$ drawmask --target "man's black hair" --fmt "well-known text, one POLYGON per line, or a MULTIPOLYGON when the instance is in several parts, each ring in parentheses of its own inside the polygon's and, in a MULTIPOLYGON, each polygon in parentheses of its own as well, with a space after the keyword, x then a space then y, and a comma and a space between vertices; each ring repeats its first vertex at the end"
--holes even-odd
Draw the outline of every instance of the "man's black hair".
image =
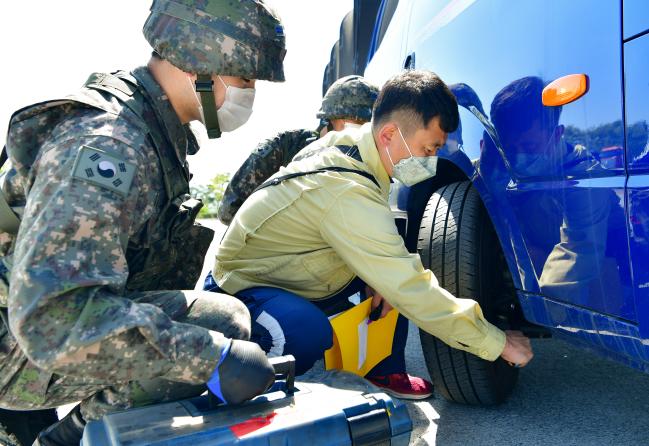
POLYGON ((538 123, 542 128, 553 129, 558 125, 562 107, 558 106, 554 107, 544 106, 542 102, 542 94, 545 84, 541 78, 534 76, 530 76, 513 81, 497 93, 491 105, 491 119, 499 133, 520 133, 530 128, 534 123, 538 123))
POLYGON ((420 124, 410 128, 415 130, 421 127, 426 127, 432 119, 439 115, 439 127, 448 134, 458 129, 459 117, 457 102, 453 94, 442 80, 433 72, 421 70, 407 70, 393 77, 386 82, 379 94, 373 108, 373 121, 375 128, 398 112, 403 112, 418 118, 420 122, 415 122, 411 124, 420 124))

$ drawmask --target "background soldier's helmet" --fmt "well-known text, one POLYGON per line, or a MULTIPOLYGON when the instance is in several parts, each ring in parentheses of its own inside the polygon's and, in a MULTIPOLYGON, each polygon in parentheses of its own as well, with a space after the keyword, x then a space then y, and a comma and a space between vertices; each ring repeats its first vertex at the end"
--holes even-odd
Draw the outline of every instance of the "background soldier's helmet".
POLYGON ((367 122, 371 120, 373 106, 380 90, 361 76, 351 75, 339 79, 329 87, 323 99, 321 107, 317 115, 318 118, 336 119, 353 119, 367 122))
POLYGON ((143 28, 144 36, 158 54, 164 59, 183 71, 198 74, 217 74, 269 81, 284 81, 283 59, 286 52, 283 27, 278 16, 261 0, 153 0, 150 14, 143 28))

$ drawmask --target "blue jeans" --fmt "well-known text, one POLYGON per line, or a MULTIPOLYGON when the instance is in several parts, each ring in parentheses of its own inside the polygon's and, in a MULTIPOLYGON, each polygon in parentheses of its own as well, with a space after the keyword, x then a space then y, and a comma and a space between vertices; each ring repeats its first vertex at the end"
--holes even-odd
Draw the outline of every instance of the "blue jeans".
MULTIPOLYGON (((298 295, 282 289, 270 287, 255 287, 240 291, 236 295, 247 307, 252 318, 251 341, 255 342, 272 357, 290 354, 296 358, 296 374, 301 375, 311 368, 333 344, 333 332, 327 316, 332 313, 332 309, 342 310, 351 306, 346 298, 360 291, 364 298, 364 283, 357 279, 342 291, 333 296, 322 301, 312 302, 298 295)), ((367 376, 378 376, 405 372, 405 349, 408 332, 408 320, 399 314, 394 337, 392 354, 373 368, 367 376)), ((204 290, 223 293, 210 274, 205 279, 204 290)))

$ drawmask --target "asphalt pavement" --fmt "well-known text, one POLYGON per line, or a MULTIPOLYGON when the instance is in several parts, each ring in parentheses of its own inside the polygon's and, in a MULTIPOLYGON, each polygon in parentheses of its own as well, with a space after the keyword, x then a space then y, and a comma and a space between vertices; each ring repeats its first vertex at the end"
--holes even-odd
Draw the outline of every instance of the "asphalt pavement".
MULTIPOLYGON (((517 386, 509 399, 502 405, 486 408, 470 407, 448 402, 439 396, 422 402, 408 403, 414 426, 412 445, 496 445, 500 446, 529 445, 593 446, 604 445, 649 445, 649 376, 643 373, 576 348, 556 339, 533 340, 535 359, 521 371, 517 386)), ((409 373, 427 376, 417 329, 411 324, 406 356, 409 373)))

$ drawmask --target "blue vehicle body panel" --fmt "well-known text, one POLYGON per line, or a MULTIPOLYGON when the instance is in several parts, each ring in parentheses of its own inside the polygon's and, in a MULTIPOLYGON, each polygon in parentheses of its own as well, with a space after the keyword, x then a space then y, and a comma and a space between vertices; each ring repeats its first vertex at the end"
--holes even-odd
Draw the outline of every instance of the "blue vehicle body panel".
MULTIPOLYGON (((587 0, 529 0, 521 3, 507 0, 452 0, 448 1, 401 0, 395 15, 401 18, 391 25, 364 74, 379 85, 401 69, 407 56, 415 56, 415 68, 434 70, 450 87, 460 103, 461 127, 452 135, 440 155, 463 171, 481 196, 501 242, 526 320, 552 328, 556 334, 646 371, 649 366, 649 153, 647 125, 649 118, 649 35, 641 34, 649 28, 649 2, 631 0, 594 2, 587 0), (590 88, 581 98, 557 108, 542 105, 541 92, 549 82, 570 74, 586 74, 590 88)), ((409 190, 401 190, 397 204, 410 212, 409 190)))
MULTIPOLYGON (((649 35, 644 35, 624 44, 625 86, 625 99, 627 159, 629 177, 627 187, 627 203, 629 218, 630 251, 635 298, 640 319, 640 332, 645 338, 649 338, 649 196, 649 145, 647 141, 649 114, 649 83, 647 79, 649 75, 649 35)), ((645 15, 646 20, 649 21, 649 15, 645 15)))
POLYGON ((640 335, 637 325, 552 300, 545 297, 528 293, 519 292, 519 298, 526 310, 526 316, 542 325, 556 328, 552 331, 558 337, 645 372, 649 372, 649 359, 646 346, 646 338, 640 335))
POLYGON ((624 0, 623 10, 624 18, 623 28, 624 30, 624 39, 629 39, 649 30, 649 3, 645 0, 624 0))
POLYGON ((378 36, 380 32, 380 26, 384 16, 386 4, 386 0, 382 0, 378 10, 375 25, 373 31, 373 36, 370 41, 370 46, 368 50, 367 61, 367 65, 369 63, 376 52, 378 48, 379 44, 378 40, 378 36))

